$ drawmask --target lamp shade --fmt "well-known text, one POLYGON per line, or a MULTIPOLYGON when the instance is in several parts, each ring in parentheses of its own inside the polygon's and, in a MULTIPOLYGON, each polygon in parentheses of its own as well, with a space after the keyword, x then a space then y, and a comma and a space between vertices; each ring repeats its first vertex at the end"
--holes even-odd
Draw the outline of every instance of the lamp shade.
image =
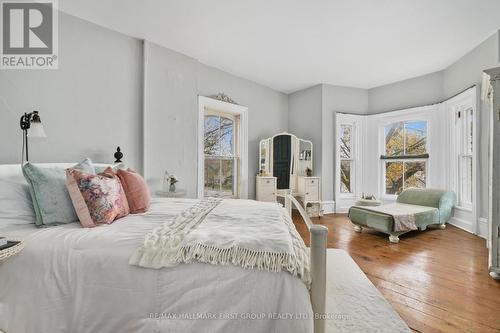
POLYGON ((40 121, 35 121, 33 122, 32 122, 28 131, 27 136, 30 138, 45 138, 47 137, 42 124, 40 121))

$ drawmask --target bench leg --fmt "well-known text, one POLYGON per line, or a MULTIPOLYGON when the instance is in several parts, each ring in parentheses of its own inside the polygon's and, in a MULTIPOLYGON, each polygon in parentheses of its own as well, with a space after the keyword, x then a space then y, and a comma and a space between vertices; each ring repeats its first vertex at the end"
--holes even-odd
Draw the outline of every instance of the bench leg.
POLYGON ((443 229, 442 230, 446 228, 446 224, 440 224, 439 227, 439 229, 443 229))
POLYGON ((362 227, 357 225, 354 225, 354 231, 358 233, 362 232, 362 227))
POLYGON ((399 238, 398 235, 390 235, 389 237, 389 241, 392 243, 397 243, 399 242, 399 238))

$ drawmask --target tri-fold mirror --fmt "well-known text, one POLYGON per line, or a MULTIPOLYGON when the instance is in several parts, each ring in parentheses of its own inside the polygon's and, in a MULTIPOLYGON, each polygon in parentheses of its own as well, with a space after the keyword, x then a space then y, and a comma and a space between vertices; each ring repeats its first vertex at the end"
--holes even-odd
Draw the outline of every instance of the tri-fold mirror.
POLYGON ((277 190, 284 189, 296 190, 298 177, 311 175, 313 168, 313 145, 311 141, 302 139, 290 133, 283 132, 266 139, 260 140, 259 153, 259 166, 260 174, 264 175, 277 177, 277 190))

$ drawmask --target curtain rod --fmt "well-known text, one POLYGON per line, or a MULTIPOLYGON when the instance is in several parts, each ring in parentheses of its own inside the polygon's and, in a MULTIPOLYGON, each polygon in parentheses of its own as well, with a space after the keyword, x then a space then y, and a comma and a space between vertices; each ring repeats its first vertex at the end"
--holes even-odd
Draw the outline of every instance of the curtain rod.
POLYGON ((336 113, 352 115, 363 116, 379 115, 382 114, 396 112, 405 110, 410 108, 414 108, 431 106, 443 103, 455 97, 472 88, 477 87, 477 84, 474 84, 447 98, 439 102, 434 103, 430 104, 415 106, 403 109, 399 109, 387 111, 383 111, 374 113, 363 114, 346 112, 336 112, 336 113))

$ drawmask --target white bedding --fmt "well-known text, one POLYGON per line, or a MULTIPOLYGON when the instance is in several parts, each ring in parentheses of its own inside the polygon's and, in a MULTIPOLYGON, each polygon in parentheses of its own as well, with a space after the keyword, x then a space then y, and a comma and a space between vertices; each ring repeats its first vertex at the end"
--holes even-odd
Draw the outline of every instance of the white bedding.
POLYGON ((200 263, 184 264, 174 267, 157 270, 141 268, 127 264, 131 253, 143 243, 144 236, 168 218, 176 215, 193 204, 194 200, 166 199, 155 199, 148 215, 131 215, 112 224, 91 229, 85 229, 76 224, 39 229, 32 226, 16 226, 0 229, 3 236, 25 238, 25 249, 16 256, 0 262, 0 329, 8 333, 55 332, 148 332, 312 332, 312 309, 306 285, 298 278, 287 272, 278 273, 245 269, 231 265, 221 266, 200 263), (203 320, 193 320, 198 316, 204 316, 203 320), (283 316, 271 315, 278 313, 283 316))

